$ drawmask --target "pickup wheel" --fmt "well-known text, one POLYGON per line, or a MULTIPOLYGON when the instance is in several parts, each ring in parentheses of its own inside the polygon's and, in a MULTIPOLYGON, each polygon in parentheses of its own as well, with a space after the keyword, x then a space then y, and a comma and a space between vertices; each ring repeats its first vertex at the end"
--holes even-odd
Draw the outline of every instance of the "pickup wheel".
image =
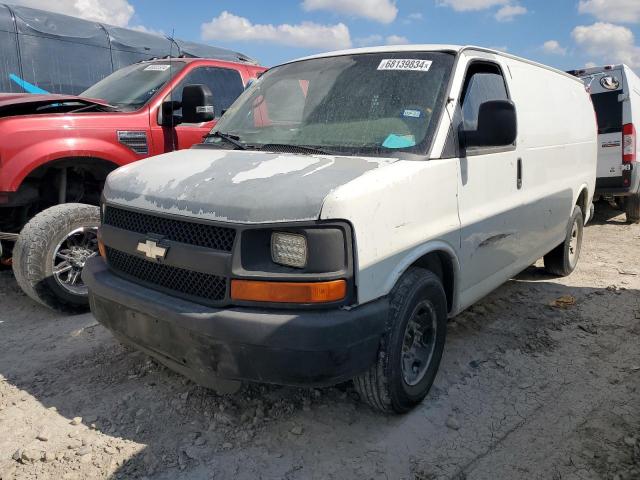
POLYGON ((381 342, 376 362, 364 373, 354 378, 354 384, 362 400, 374 408, 383 412, 405 413, 423 400, 431 388, 440 363, 446 338, 447 304, 445 292, 440 279, 430 271, 419 268, 412 267, 401 277, 391 293, 389 316, 385 333, 381 342))
POLYGON ((69 313, 79 313, 88 309, 88 301, 87 288, 82 281, 81 276, 82 269, 87 259, 98 254, 97 237, 97 229, 100 221, 99 208, 90 205, 69 203, 55 206, 41 212, 28 222, 22 230, 13 250, 13 269, 17 282, 26 294, 37 302, 56 310, 69 313))
POLYGON ((640 223, 640 193, 636 193, 626 197, 624 208, 626 215, 627 221, 631 223, 640 223))
POLYGON ((568 276, 573 272, 578 262, 581 250, 584 226, 584 218, 580 206, 575 206, 571 217, 568 223, 565 241, 543 257, 545 268, 549 273, 559 276, 568 276))

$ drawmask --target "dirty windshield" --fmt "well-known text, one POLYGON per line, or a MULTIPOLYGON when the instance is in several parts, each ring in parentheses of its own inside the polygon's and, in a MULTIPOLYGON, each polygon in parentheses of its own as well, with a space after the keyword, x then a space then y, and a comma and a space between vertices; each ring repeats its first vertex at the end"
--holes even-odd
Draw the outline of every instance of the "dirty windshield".
POLYGON ((184 68, 185 63, 181 61, 144 63, 136 64, 120 69, 102 80, 80 94, 84 97, 104 100, 111 105, 115 106, 122 110, 128 111, 135 110, 145 105, 165 84, 174 74, 184 68))
POLYGON ((302 147, 330 153, 388 156, 398 151, 424 153, 431 141, 442 106, 454 58, 451 54, 435 52, 388 52, 384 53, 348 55, 299 61, 274 68, 266 73, 232 105, 205 142, 237 148, 302 147))

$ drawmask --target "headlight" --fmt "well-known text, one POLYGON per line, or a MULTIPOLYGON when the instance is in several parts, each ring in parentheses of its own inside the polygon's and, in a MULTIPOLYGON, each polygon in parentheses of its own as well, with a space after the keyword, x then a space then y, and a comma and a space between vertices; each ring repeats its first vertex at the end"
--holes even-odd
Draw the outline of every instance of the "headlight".
POLYGON ((276 263, 287 266, 298 268, 304 268, 307 263, 307 242, 305 236, 297 234, 278 232, 273 232, 271 238, 271 250, 272 260, 276 263))

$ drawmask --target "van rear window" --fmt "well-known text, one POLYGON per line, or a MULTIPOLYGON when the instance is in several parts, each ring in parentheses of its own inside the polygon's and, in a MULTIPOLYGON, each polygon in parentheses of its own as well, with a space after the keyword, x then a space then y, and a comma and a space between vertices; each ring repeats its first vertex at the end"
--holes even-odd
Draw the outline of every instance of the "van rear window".
POLYGON ((621 132, 623 128, 623 103, 618 101, 619 92, 607 92, 592 95, 593 104, 596 112, 599 130, 598 134, 604 134, 621 132))

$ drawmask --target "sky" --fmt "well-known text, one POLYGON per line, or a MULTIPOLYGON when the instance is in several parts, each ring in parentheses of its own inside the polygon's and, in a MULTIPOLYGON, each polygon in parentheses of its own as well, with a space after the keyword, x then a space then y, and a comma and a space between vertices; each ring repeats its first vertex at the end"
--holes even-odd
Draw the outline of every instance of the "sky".
POLYGON ((93 0, 5 0, 10 3, 51 10, 101 22, 164 34, 175 32, 175 37, 233 49, 257 59, 263 65, 270 66, 308 54, 352 47, 389 44, 421 43, 473 44, 502 50, 566 70, 584 66, 626 63, 640 73, 640 0, 271 0, 93 0))

